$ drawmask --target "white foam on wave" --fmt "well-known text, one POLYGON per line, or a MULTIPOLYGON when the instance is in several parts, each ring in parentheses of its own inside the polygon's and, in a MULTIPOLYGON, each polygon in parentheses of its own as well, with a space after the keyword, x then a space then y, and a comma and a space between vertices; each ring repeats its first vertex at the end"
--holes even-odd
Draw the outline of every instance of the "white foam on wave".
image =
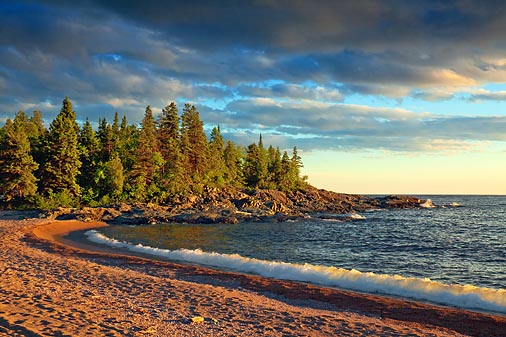
POLYGON ((320 220, 326 222, 343 222, 343 220, 334 218, 322 218, 318 220, 320 220))
POLYGON ((427 208, 434 208, 436 207, 433 203, 431 199, 427 199, 425 202, 420 204, 420 207, 427 208))
POLYGON ((89 230, 85 234, 90 241, 118 248, 126 249, 134 252, 163 257, 168 259, 227 269, 247 273, 251 273, 266 277, 304 282, 370 293, 379 293, 432 302, 456 307, 506 313, 506 290, 498 289, 482 288, 470 285, 448 285, 430 280, 392 275, 385 275, 339 268, 306 264, 297 264, 269 261, 244 257, 238 254, 225 254, 205 252, 199 249, 195 250, 182 249, 176 250, 169 250, 129 243, 110 238, 94 230, 89 230))
POLYGON ((364 216, 357 213, 352 213, 350 217, 351 219, 356 220, 365 220, 366 218, 364 216))

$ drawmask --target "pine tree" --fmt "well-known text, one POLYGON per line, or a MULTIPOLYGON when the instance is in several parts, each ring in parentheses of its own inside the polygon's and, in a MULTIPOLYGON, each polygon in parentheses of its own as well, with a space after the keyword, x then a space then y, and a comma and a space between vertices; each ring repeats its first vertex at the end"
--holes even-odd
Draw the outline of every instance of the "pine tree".
POLYGON ((44 167, 45 156, 44 152, 47 138, 47 130, 44 125, 41 112, 37 110, 33 111, 33 115, 30 119, 28 125, 28 131, 27 131, 30 142, 31 148, 31 153, 33 158, 39 167, 34 173, 36 177, 42 176, 43 167, 44 167))
POLYGON ((207 139, 203 129, 203 125, 196 107, 187 103, 183 110, 181 128, 181 150, 184 170, 186 171, 193 182, 197 183, 201 183, 208 167, 208 158, 207 139))
POLYGON ((0 193, 6 201, 16 199, 21 200, 35 194, 37 190, 36 179, 34 173, 38 166, 31 154, 30 143, 27 132, 28 124, 28 120, 22 111, 16 115, 14 122, 8 119, 3 129, 3 135, 0 139, 0 193))
POLYGON ((269 184, 269 188, 273 189, 277 189, 279 185, 281 173, 281 154, 278 146, 275 150, 272 146, 269 146, 268 151, 268 162, 269 180, 268 178, 269 184))
POLYGON ((243 169, 243 173, 246 185, 251 188, 257 188, 259 184, 260 180, 260 173, 258 169, 259 151, 258 147, 256 143, 253 143, 248 146, 246 155, 243 169))
POLYGON ((237 147, 232 141, 228 140, 226 143, 224 151, 224 161, 225 169, 224 174, 225 184, 234 186, 238 187, 242 187, 244 183, 244 178, 242 173, 242 169, 243 155, 240 148, 237 147))
POLYGON ((280 177, 278 185, 278 189, 284 191, 291 191, 299 189, 302 189, 306 187, 306 181, 307 177, 300 177, 300 168, 303 167, 302 161, 299 155, 296 147, 294 147, 291 159, 286 151, 284 151, 281 161, 280 169, 281 169, 280 177))
POLYGON ((125 173, 131 171, 136 160, 137 150, 137 144, 139 133, 137 127, 134 125, 130 125, 128 124, 126 116, 123 116, 120 126, 117 142, 117 153, 121 160, 125 173))
POLYGON ((29 128, 28 123, 29 125, 29 119, 27 115, 26 115, 24 111, 21 110, 17 112, 14 119, 14 123, 16 124, 25 130, 25 133, 27 133, 29 128))
POLYGON ((100 159, 102 162, 106 162, 110 160, 113 154, 116 149, 115 139, 115 135, 113 130, 113 126, 110 125, 104 117, 103 119, 99 119, 99 124, 98 129, 97 136, 100 142, 100 149, 101 147, 100 155, 100 159))
POLYGON ((257 168, 258 176, 259 180, 258 185, 259 188, 269 188, 268 177, 268 164, 267 151, 264 146, 263 144, 262 135, 260 134, 258 145, 258 155, 257 168))
POLYGON ((119 118, 118 112, 115 112, 112 128, 113 134, 116 135, 118 134, 120 129, 119 118))
POLYGON ((44 126, 42 118, 42 114, 37 110, 35 110, 32 117, 31 117, 26 125, 27 134, 30 140, 30 143, 32 148, 32 152, 41 151, 44 137, 47 131, 44 126))
POLYGON ((119 199, 123 190, 124 180, 124 176, 123 167, 121 161, 116 154, 113 158, 104 165, 104 172, 105 178, 103 184, 103 190, 107 191, 108 195, 114 200, 119 199))
POLYGON ((118 155, 120 150, 120 143, 119 145, 121 135, 120 128, 119 116, 118 112, 115 112, 114 118, 112 126, 112 130, 113 148, 111 155, 113 157, 118 155))
MULTIPOLYGON (((7 118, 6 123, 1 129, 0 127, 0 145, 3 145, 5 141, 6 137, 6 132, 7 124, 12 124, 12 120, 9 118, 7 118)), ((0 149, 1 151, 1 147, 0 149)))
POLYGON ((122 120, 120 126, 120 132, 123 132, 128 126, 127 119, 125 115, 122 118, 122 120))
POLYGON ((44 191, 46 194, 57 193, 62 193, 75 200, 80 196, 80 187, 77 183, 77 178, 81 164, 79 157, 78 141, 79 127, 76 121, 76 115, 72 108, 72 104, 69 98, 65 97, 61 111, 51 123, 47 139, 47 145, 45 153, 46 159, 43 176, 44 191))
POLYGON ((139 136, 137 158, 138 164, 140 164, 146 174, 149 184, 153 178, 156 168, 155 156, 159 150, 156 127, 154 117, 150 106, 147 106, 144 118, 141 124, 141 128, 139 136))
POLYGON ((293 184, 292 167, 292 163, 290 158, 287 152, 285 150, 284 152, 281 161, 281 172, 279 184, 279 190, 284 191, 288 191, 293 189, 293 184))
POLYGON ((300 156, 298 154, 297 148, 298 147, 294 146, 291 161, 291 173, 295 183, 294 184, 293 189, 302 188, 304 184, 305 178, 300 176, 301 170, 303 166, 302 160, 300 156))
POLYGON ((220 126, 213 128, 211 134, 209 145, 209 168, 208 179, 211 184, 215 184, 219 186, 223 186, 225 181, 224 180, 225 169, 224 154, 224 142, 223 137, 221 133, 220 126))
POLYGON ((79 144, 80 160, 82 164, 78 178, 79 185, 82 189, 82 195, 84 200, 88 202, 94 199, 99 193, 95 178, 97 168, 100 163, 100 154, 99 149, 100 145, 89 119, 87 118, 79 134, 79 144))
POLYGON ((41 113, 36 110, 29 119, 23 111, 18 112, 13 122, 10 118, 0 130, 0 196, 5 200, 22 201, 36 193, 36 182, 40 177, 42 195, 46 199, 37 199, 41 207, 52 207, 60 205, 75 205, 81 196, 86 203, 106 203, 114 200, 145 201, 148 197, 153 203, 192 190, 199 193, 205 185, 218 186, 232 185, 237 187, 266 188, 290 191, 306 187, 306 177, 301 177, 302 161, 295 146, 291 158, 286 151, 281 155, 280 149, 269 146, 266 150, 261 134, 257 145, 253 143, 246 149, 224 140, 219 126, 213 128, 208 142, 196 106, 185 104, 180 125, 177 107, 173 102, 163 109, 161 117, 155 122, 151 108, 147 106, 141 128, 128 124, 125 116, 119 122, 119 115, 115 113, 113 125, 108 124, 105 118, 99 120, 98 132, 94 131, 88 118, 80 131, 70 100, 66 96, 60 113, 52 122, 48 132, 43 125, 41 113))
POLYGON ((260 135, 258 145, 254 143, 248 146, 244 167, 244 175, 245 181, 248 187, 253 188, 269 188, 269 181, 268 162, 267 151, 263 145, 262 135, 260 135))
POLYGON ((177 142, 179 137, 179 122, 178 109, 175 103, 172 102, 162 110, 162 113, 158 121, 158 137, 161 147, 161 151, 165 158, 169 160, 172 154, 173 149, 170 147, 176 145, 171 143, 177 142))
POLYGON ((33 115, 30 119, 30 123, 31 125, 29 134, 33 136, 40 136, 44 135, 47 130, 46 130, 44 126, 41 112, 37 110, 33 110, 33 115))
POLYGON ((180 146, 180 131, 178 109, 175 103, 172 102, 162 110, 162 113, 158 121, 158 138, 160 146, 160 152, 165 163, 162 172, 162 176, 160 184, 165 192, 170 195, 176 194, 183 191, 189 182, 185 180, 184 171, 182 165, 182 158, 180 146))
POLYGON ((137 147, 136 160, 133 167, 131 175, 134 198, 141 201, 149 196, 149 197, 158 192, 154 190, 155 185, 153 183, 163 164, 163 159, 159 151, 156 126, 153 114, 150 106, 146 106, 145 115, 142 121, 137 147))

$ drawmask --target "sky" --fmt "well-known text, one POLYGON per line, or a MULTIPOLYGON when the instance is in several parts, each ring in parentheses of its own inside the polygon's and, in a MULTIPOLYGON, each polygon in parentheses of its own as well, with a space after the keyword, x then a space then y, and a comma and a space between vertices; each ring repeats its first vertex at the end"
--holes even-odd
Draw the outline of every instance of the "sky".
POLYGON ((148 104, 156 114, 172 100, 181 108, 185 102, 195 103, 207 128, 220 125, 225 138, 246 145, 258 140, 260 132, 265 143, 287 149, 297 146, 305 166, 303 170, 313 185, 339 192, 373 194, 506 194, 506 4, 502 1, 377 1, 269 0, 247 1, 152 1, 86 0, 77 2, 56 0, 24 1, 0 1, 0 125, 20 110, 30 113, 36 109, 41 111, 47 126, 58 113, 65 95, 71 98, 80 123, 88 116, 95 124, 101 116, 111 121, 116 111, 133 123, 139 123, 148 104))

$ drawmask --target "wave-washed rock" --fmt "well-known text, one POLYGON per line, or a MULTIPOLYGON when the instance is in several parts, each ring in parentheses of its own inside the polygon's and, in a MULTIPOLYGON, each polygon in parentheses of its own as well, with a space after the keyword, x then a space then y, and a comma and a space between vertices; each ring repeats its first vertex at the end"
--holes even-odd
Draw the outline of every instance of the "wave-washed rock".
POLYGON ((416 197, 394 195, 382 197, 372 197, 360 195, 338 193, 310 186, 304 190, 285 192, 273 190, 256 190, 250 191, 232 187, 220 188, 207 188, 200 194, 191 194, 175 198, 163 204, 119 204, 108 207, 83 207, 78 209, 62 208, 46 211, 45 216, 49 218, 66 219, 76 219, 84 221, 104 221, 117 224, 145 224, 163 222, 202 223, 228 223, 233 224, 242 221, 258 221, 267 220, 284 221, 305 216, 313 213, 328 213, 341 214, 359 212, 370 209, 409 208, 423 208, 427 201, 416 197))

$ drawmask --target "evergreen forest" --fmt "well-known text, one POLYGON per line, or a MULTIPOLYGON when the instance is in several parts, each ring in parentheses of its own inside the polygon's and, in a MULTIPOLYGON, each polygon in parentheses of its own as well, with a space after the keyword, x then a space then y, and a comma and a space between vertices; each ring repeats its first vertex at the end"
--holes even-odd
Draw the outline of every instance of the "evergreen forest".
POLYGON ((201 193, 205 187, 222 187, 231 186, 248 189, 271 189, 286 191, 306 188, 306 177, 301 176, 302 161, 295 146, 290 154, 272 146, 264 146, 261 134, 258 142, 245 147, 223 138, 219 126, 214 127, 208 138, 196 106, 186 103, 180 115, 177 105, 172 102, 155 115, 150 106, 146 107, 144 117, 140 125, 130 124, 125 116, 120 120, 117 112, 111 124, 104 118, 99 119, 96 131, 88 119, 79 127, 70 99, 66 97, 63 101, 61 111, 46 129, 41 113, 36 110, 31 117, 20 110, 13 119, 8 119, 0 130, 0 195, 2 207, 34 207, 46 209, 61 206, 96 206, 119 202, 145 202, 162 203, 172 198, 190 193, 201 193))

